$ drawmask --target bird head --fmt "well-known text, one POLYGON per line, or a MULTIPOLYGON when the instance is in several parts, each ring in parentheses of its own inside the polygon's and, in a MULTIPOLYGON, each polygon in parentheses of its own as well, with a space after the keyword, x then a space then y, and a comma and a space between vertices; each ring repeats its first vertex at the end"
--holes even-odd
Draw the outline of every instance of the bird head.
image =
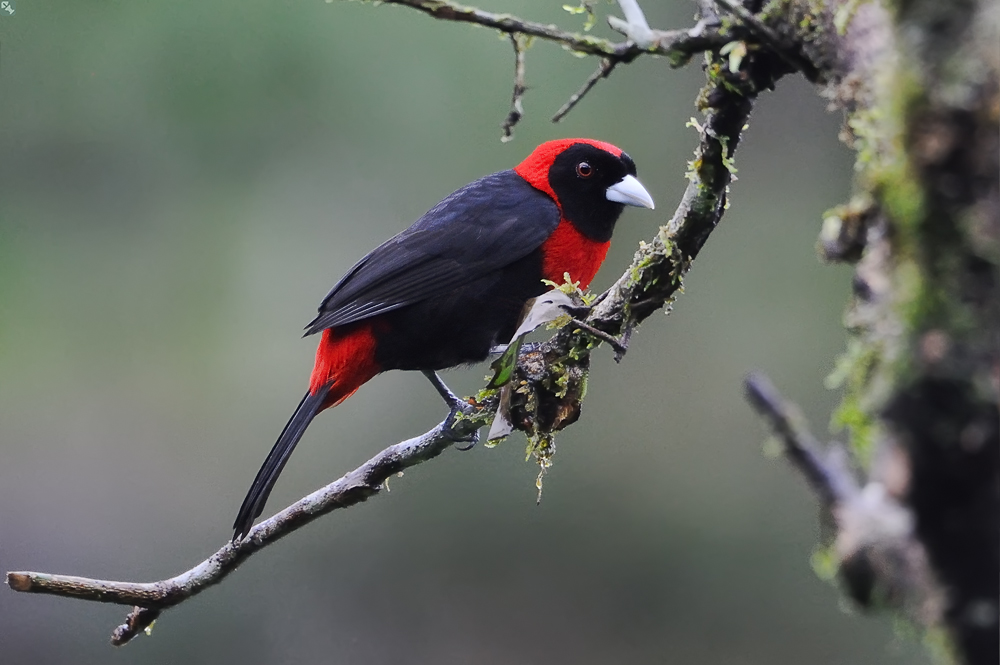
POLYGON ((610 239, 615 223, 626 205, 650 208, 655 208, 652 198, 636 177, 636 165, 628 155, 612 144, 588 139, 563 139, 543 143, 513 170, 534 187, 548 194, 560 208, 563 217, 572 223, 582 233, 593 240, 604 241, 610 239))

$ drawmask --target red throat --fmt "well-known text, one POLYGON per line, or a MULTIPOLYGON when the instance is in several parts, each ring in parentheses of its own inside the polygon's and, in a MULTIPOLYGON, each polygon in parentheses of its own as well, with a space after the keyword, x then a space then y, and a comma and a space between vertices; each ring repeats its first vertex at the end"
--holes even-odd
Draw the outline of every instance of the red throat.
POLYGON ((561 207, 557 197, 552 189, 548 179, 550 169, 555 159, 565 150, 575 144, 587 144, 605 151, 617 157, 621 156, 622 150, 611 144, 590 139, 560 139, 546 142, 540 145, 524 160, 514 168, 515 172, 533 186, 549 195, 561 207))
MULTIPOLYGON (((583 235, 569 220, 562 218, 554 233, 542 244, 543 258, 543 274, 545 279, 563 284, 565 273, 569 273, 572 280, 580 283, 581 288, 588 288, 601 265, 610 246, 610 241, 603 242, 592 240, 583 235)), ((562 206, 549 182, 549 171, 556 158, 565 150, 575 144, 588 144, 618 157, 622 155, 622 150, 611 144, 590 139, 563 139, 546 142, 540 145, 522 162, 513 170, 536 189, 548 194, 562 211, 562 206)))
POLYGON ((564 282, 564 274, 569 273, 571 280, 577 281, 582 289, 587 289, 604 260, 610 246, 610 241, 601 242, 589 239, 577 230, 575 226, 566 219, 562 219, 556 229, 542 245, 543 259, 543 274, 545 279, 561 284, 564 282))
POLYGON ((365 383, 381 371, 375 359, 376 341, 373 330, 374 324, 369 321, 358 324, 324 330, 317 350, 315 363, 310 382, 310 392, 314 394, 324 386, 333 383, 322 409, 338 405, 352 395, 365 383))

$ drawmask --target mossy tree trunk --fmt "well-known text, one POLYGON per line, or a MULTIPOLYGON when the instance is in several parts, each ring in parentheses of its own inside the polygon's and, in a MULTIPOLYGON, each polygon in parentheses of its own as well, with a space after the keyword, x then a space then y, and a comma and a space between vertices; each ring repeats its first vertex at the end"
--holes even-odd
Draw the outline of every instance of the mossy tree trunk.
POLYGON ((856 263, 853 297, 844 320, 851 336, 831 383, 843 385, 845 397, 833 419, 850 432, 852 456, 865 473, 863 497, 854 507, 833 506, 838 532, 834 551, 849 592, 862 603, 899 605, 925 624, 944 627, 957 660, 984 665, 1000 662, 998 622, 1000 586, 1000 298, 997 273, 1000 262, 1000 138, 1000 44, 998 40, 999 4, 989 0, 900 0, 893 2, 793 0, 769 3, 761 9, 767 22, 816 66, 816 81, 833 103, 845 109, 845 140, 857 151, 855 197, 826 218, 819 248, 828 260, 856 263))

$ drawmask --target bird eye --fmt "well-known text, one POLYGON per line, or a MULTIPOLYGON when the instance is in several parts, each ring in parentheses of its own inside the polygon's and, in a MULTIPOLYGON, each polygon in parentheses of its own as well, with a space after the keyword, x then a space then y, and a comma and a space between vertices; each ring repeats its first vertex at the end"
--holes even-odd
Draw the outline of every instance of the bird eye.
POLYGON ((579 177, 584 178, 588 178, 592 176, 594 172, 594 170, 589 163, 585 162, 580 162, 576 167, 576 172, 579 177))

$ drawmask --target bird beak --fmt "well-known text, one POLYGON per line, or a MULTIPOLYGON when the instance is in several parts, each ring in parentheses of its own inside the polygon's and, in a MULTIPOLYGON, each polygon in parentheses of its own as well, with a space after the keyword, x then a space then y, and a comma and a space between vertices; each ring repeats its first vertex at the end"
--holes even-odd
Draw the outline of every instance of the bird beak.
POLYGON ((622 180, 607 188, 606 193, 606 198, 610 201, 621 203, 625 205, 654 209, 654 202, 650 195, 640 182, 633 175, 626 175, 622 180))

